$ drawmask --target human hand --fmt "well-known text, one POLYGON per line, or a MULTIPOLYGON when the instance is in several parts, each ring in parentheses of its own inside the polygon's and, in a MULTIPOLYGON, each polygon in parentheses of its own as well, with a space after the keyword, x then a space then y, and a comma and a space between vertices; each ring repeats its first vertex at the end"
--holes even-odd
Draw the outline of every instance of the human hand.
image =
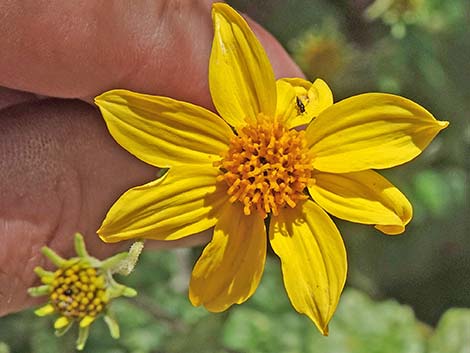
MULTIPOLYGON (((97 110, 85 102, 60 99, 38 99, 36 95, 64 98, 77 98, 90 103, 93 97, 109 89, 122 88, 184 100, 213 109, 208 89, 207 74, 212 35, 210 11, 212 1, 154 1, 130 3, 114 1, 65 2, 53 1, 5 1, 0 4, 0 11, 3 15, 0 24, 0 86, 31 92, 35 95, 4 89, 0 90, 0 107, 10 106, 0 110, 0 295, 0 316, 23 309, 34 302, 26 293, 27 288, 33 286, 36 279, 33 269, 38 265, 50 267, 40 253, 40 248, 46 244, 65 257, 73 254, 73 234, 78 231, 86 236, 89 249, 94 256, 102 257, 118 251, 117 245, 102 244, 95 233, 111 204, 128 188, 155 179, 156 170, 138 160, 118 146, 109 135, 97 110)), ((276 41, 252 20, 250 24, 268 53, 277 76, 301 76, 299 70, 276 41)), ((154 247, 171 246, 189 246, 208 239, 199 235, 177 242, 154 243, 154 247)))

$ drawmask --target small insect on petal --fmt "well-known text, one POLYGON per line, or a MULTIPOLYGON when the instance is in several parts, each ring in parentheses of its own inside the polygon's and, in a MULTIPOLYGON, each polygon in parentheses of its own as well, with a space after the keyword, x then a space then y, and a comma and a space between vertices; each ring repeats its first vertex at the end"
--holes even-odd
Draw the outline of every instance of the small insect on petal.
POLYGON ((298 97, 296 97, 296 101, 297 109, 299 113, 300 114, 301 114, 305 112, 305 107, 300 98, 298 97))

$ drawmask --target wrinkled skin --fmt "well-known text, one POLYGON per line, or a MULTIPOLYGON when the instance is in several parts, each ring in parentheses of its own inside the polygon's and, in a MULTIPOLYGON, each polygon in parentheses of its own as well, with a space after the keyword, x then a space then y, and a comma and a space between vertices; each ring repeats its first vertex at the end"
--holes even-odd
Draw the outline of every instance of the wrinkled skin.
MULTIPOLYGON (((52 267, 39 253, 41 246, 48 245, 64 256, 73 255, 72 236, 77 230, 85 234, 90 252, 101 258, 124 248, 129 244, 108 245, 101 242, 95 232, 112 203, 128 188, 155 179, 156 170, 138 160, 117 145, 109 135, 97 110, 90 104, 94 96, 113 88, 123 88, 185 100, 213 109, 208 88, 207 73, 212 35, 210 9, 212 1, 141 1, 133 3, 118 1, 67 2, 55 0, 5 1, 0 2, 0 34, 0 87, 0 117, 0 316, 20 310, 35 303, 26 293, 26 288, 39 284, 33 271, 35 266, 52 267), (77 98, 76 101, 56 98, 77 98)), ((278 77, 301 76, 299 70, 276 41, 258 25, 250 21, 252 27, 266 49, 278 77)), ((176 242, 152 242, 151 247, 188 246, 207 241, 207 235, 198 235, 176 242)))

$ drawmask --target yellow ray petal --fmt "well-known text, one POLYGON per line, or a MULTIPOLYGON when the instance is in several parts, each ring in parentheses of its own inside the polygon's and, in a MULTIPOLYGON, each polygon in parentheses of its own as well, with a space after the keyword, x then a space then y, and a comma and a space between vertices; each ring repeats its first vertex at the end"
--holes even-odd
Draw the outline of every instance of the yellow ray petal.
POLYGON ((212 164, 214 160, 220 159, 219 153, 226 150, 233 134, 229 126, 219 117, 206 109, 187 103, 168 98, 136 93, 124 90, 111 90, 95 98, 95 102, 100 109, 111 134, 120 145, 140 159, 149 164, 160 167, 168 167, 183 164, 212 164))
POLYGON ((447 122, 438 121, 425 109, 412 101, 396 95, 375 93, 369 93, 352 97, 339 102, 323 111, 308 127, 306 131, 306 136, 310 148, 314 156, 314 168, 327 172, 338 173, 345 173, 370 169, 379 169, 391 167, 402 164, 412 159, 421 153, 437 134, 441 130, 447 126, 447 122))
POLYGON ((294 308, 300 313, 307 315, 324 335, 328 335, 328 324, 335 310, 346 279, 347 267, 346 251, 340 233, 331 219, 320 207, 311 201, 305 201, 301 208, 283 208, 278 217, 272 217, 270 228, 270 240, 273 250, 281 259, 283 278, 287 293, 294 308))
POLYGON ((309 192, 314 200, 329 213, 339 218, 353 222, 378 225, 385 234, 398 234, 403 232, 407 223, 412 219, 412 207, 410 203, 402 193, 387 180, 374 171, 368 170, 359 172, 343 174, 317 173, 315 177, 315 184, 309 187, 309 192))
MULTIPOLYGON (((282 82, 287 83, 294 89, 295 95, 293 99, 290 103, 295 109, 294 110, 295 114, 290 113, 286 121, 287 128, 292 128, 310 123, 311 120, 319 115, 324 110, 333 104, 333 96, 331 91, 327 84, 322 79, 317 79, 312 83, 306 80, 299 78, 284 78, 277 81, 279 88, 279 83, 282 82)), ((293 94, 284 87, 282 92, 278 91, 278 106, 283 102, 287 101, 287 99, 279 97, 279 94, 286 92, 290 95, 293 94)))
POLYGON ((216 168, 207 166, 179 166, 171 168, 162 178, 150 183, 130 189, 119 198, 109 211, 98 233, 104 242, 114 242, 134 238, 146 238, 162 240, 175 240, 207 229, 213 226, 216 222, 217 213, 222 204, 227 201, 228 197, 225 184, 217 183, 215 178, 219 172, 216 168))
POLYGON ((243 18, 228 5, 216 2, 213 6, 212 15, 214 26, 214 37, 209 66, 209 81, 211 94, 215 107, 220 114, 230 125, 237 127, 245 124, 245 118, 254 119, 260 112, 273 118, 276 107, 276 89, 274 76, 271 65, 263 48, 243 18))
POLYGON ((96 317, 91 316, 87 315, 80 321, 79 326, 82 328, 90 326, 92 322, 93 323, 95 321, 96 317))
POLYGON ((296 92, 293 86, 287 82, 283 79, 276 80, 277 98, 276 115, 280 121, 282 121, 285 123, 295 118, 298 114, 298 108, 296 104, 296 92))
POLYGON ((42 317, 43 316, 49 315, 55 312, 55 309, 53 305, 51 304, 47 304, 36 310, 33 312, 38 316, 42 317))
POLYGON ((194 306, 204 305, 209 311, 218 312, 223 311, 235 303, 240 304, 249 298, 255 291, 261 278, 265 262, 267 237, 263 219, 257 214, 246 216, 240 203, 226 205, 215 228, 212 241, 208 244, 194 267, 190 284, 189 297, 194 306))
POLYGON ((60 316, 54 323, 54 328, 56 329, 60 329, 64 327, 65 327, 70 324, 70 320, 69 318, 65 316, 60 316))

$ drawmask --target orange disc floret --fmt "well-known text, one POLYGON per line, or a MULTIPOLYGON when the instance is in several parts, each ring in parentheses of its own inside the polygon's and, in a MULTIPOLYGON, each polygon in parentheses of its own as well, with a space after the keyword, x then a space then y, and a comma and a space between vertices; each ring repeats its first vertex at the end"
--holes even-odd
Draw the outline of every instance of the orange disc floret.
POLYGON ((223 159, 215 164, 223 173, 218 177, 218 181, 225 181, 228 186, 229 201, 233 203, 238 200, 244 204, 244 214, 249 215, 254 211, 259 212, 264 219, 269 212, 277 216, 280 208, 288 206, 294 208, 300 200, 306 199, 305 189, 312 181, 312 160, 307 149, 303 131, 289 130, 282 123, 259 114, 256 122, 242 127, 230 142, 229 150, 224 154, 223 159))

